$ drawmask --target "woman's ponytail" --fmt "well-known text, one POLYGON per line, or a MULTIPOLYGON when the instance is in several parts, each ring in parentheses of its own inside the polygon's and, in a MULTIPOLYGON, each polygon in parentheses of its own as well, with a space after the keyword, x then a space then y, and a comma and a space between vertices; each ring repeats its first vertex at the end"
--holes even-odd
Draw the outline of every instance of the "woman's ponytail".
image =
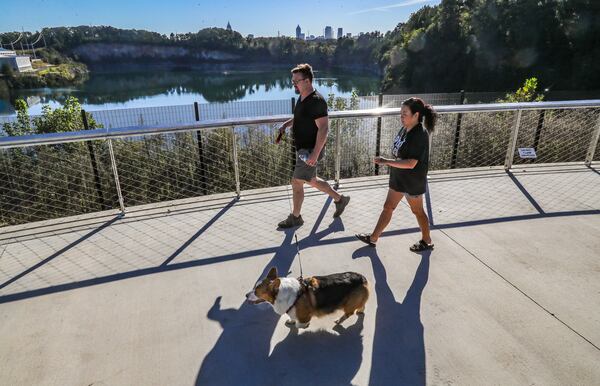
POLYGON ((430 134, 434 131, 437 115, 432 106, 424 103, 422 99, 415 97, 411 97, 404 101, 401 105, 407 106, 411 110, 412 114, 419 113, 419 123, 423 123, 424 119, 424 125, 430 134))
POLYGON ((424 119, 424 124, 428 132, 432 133, 434 130, 436 122, 437 116, 437 115, 430 104, 425 104, 424 107, 422 115, 423 115, 424 119))

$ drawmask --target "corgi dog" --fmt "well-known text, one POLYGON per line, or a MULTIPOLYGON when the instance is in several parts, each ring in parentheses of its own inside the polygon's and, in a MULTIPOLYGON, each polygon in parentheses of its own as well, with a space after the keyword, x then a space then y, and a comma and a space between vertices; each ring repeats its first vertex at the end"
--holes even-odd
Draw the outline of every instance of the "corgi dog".
POLYGON ((324 276, 315 276, 303 279, 299 278, 278 277, 277 269, 272 267, 265 278, 258 283, 253 290, 246 294, 247 301, 254 304, 268 302, 273 308, 275 312, 281 315, 286 314, 291 318, 286 322, 286 326, 294 326, 298 328, 307 328, 312 317, 317 317, 333 313, 338 310, 343 310, 344 314, 334 322, 338 325, 355 313, 363 314, 369 295, 368 281, 363 275, 353 272, 338 273, 324 276))

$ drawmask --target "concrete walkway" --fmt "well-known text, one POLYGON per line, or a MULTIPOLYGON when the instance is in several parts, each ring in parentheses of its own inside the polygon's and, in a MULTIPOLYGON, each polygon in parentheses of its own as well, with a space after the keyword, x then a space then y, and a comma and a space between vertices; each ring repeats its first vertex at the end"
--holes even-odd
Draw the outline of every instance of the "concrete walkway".
POLYGON ((407 247, 419 239, 416 221, 404 202, 400 204, 389 227, 376 249, 363 246, 352 234, 372 231, 387 191, 387 177, 344 180, 340 189, 353 197, 342 219, 332 220, 334 204, 322 194, 308 189, 303 214, 305 225, 297 230, 304 275, 325 274, 350 270, 363 273, 371 281, 372 293, 363 318, 350 317, 341 328, 333 328, 334 316, 313 320, 308 330, 289 330, 267 305, 254 306, 244 302, 244 295, 272 265, 294 277, 300 274, 293 233, 277 231, 275 224, 290 212, 286 187, 245 193, 240 201, 229 195, 130 208, 124 218, 110 212, 0 229, 0 385, 433 385, 600 385, 600 170, 577 165, 523 166, 509 173, 492 168, 431 173, 427 206, 433 224, 434 252, 421 255, 409 252, 407 247))

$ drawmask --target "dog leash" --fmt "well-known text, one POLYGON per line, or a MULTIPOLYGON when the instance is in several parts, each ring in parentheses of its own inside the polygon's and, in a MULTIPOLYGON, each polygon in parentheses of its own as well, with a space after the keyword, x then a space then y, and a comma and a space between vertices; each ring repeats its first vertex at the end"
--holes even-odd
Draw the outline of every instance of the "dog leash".
MULTIPOLYGON (((303 280, 303 273, 301 259, 300 254, 299 243, 297 237, 296 231, 294 231, 294 235, 296 246, 298 259, 300 267, 300 279, 303 280)), ((291 213, 293 212, 292 203, 292 199, 291 199, 288 185, 286 183, 286 190, 290 212, 291 213)))
POLYGON ((295 240, 296 242, 297 254, 300 267, 300 275, 299 279, 302 280, 303 280, 303 273, 301 260, 300 253, 299 245, 296 233, 294 233, 295 240))

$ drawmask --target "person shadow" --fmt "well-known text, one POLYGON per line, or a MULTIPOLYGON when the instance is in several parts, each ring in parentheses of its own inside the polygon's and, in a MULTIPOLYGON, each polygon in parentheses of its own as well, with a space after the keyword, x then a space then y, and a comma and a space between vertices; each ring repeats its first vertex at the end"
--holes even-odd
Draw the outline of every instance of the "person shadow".
MULTIPOLYGON (((221 296, 217 297, 207 314, 207 318, 220 324, 222 331, 217 341, 209 353, 204 357, 195 381, 195 385, 256 385, 285 384, 288 380, 277 379, 273 377, 274 372, 298 375, 302 372, 297 369, 302 363, 289 363, 282 359, 300 352, 307 356, 314 355, 313 349, 304 343, 305 339, 321 348, 319 355, 328 347, 316 342, 321 337, 324 342, 343 342, 347 346, 355 332, 362 324, 344 334, 319 333, 300 333, 291 331, 285 339, 277 345, 277 349, 273 351, 275 355, 269 355, 272 336, 281 316, 275 313, 267 303, 256 305, 245 302, 245 293, 240 295, 244 300, 239 308, 221 309, 221 296), (290 352, 290 346, 294 352, 290 352)), ((284 240, 273 257, 266 265, 257 280, 264 278, 271 267, 275 266, 282 277, 288 274, 297 253, 297 248, 294 238, 295 233, 293 229, 286 229, 284 240)), ((312 231, 310 236, 300 242, 304 248, 316 245, 320 239, 330 233, 343 228, 341 220, 337 219, 321 232, 312 231)), ((255 283, 248 283, 249 291, 255 283)), ((343 355, 336 349, 337 355, 343 355)), ((310 368, 302 371, 311 372, 310 368)), ((362 348, 358 351, 362 354, 362 348)))
POLYGON ((421 260, 415 274, 413 281, 402 302, 397 301, 389 285, 386 269, 380 259, 375 248, 364 246, 353 253, 353 258, 367 257, 371 259, 375 281, 374 286, 377 299, 377 304, 372 351, 371 370, 368 384, 373 386, 384 385, 426 385, 426 365, 423 324, 420 319, 420 313, 421 297, 428 280, 431 250, 421 253, 421 260))

